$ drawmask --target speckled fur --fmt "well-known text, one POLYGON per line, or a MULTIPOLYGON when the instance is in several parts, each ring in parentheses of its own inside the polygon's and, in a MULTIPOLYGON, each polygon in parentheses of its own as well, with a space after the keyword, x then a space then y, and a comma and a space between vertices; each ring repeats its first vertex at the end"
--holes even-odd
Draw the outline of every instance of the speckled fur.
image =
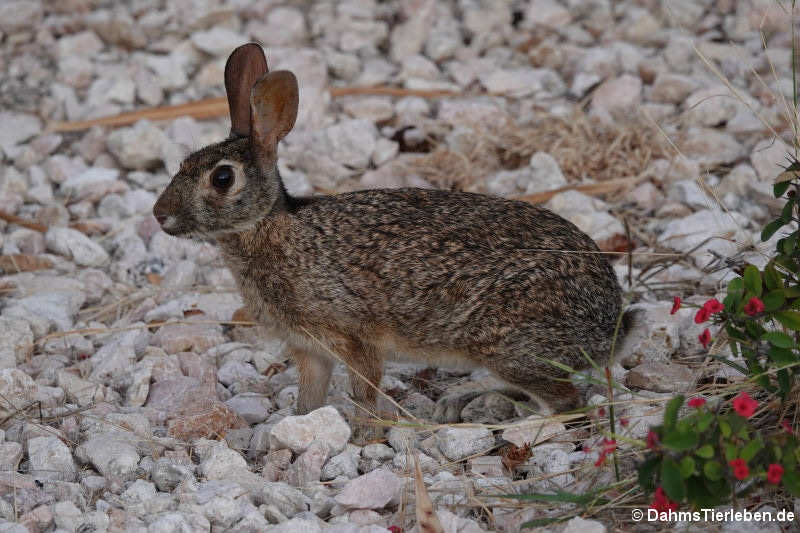
POLYGON ((249 309, 257 319, 288 340, 300 373, 299 414, 323 405, 333 364, 326 350, 333 350, 350 368, 354 398, 364 407, 374 411, 376 394, 357 374, 377 385, 382 375, 383 361, 399 355, 426 363, 484 366, 510 384, 546 401, 554 410, 577 407, 580 398, 562 371, 546 361, 550 359, 579 370, 589 365, 581 350, 601 364, 607 358, 621 303, 621 291, 612 269, 603 254, 570 252, 597 252, 595 243, 570 222, 538 206, 483 195, 418 189, 372 190, 302 199, 287 196, 274 160, 258 160, 247 137, 236 137, 191 154, 160 198, 154 210, 178 219, 170 234, 215 236, 249 309), (243 163, 248 182, 236 201, 202 197, 200 177, 223 158, 243 163))

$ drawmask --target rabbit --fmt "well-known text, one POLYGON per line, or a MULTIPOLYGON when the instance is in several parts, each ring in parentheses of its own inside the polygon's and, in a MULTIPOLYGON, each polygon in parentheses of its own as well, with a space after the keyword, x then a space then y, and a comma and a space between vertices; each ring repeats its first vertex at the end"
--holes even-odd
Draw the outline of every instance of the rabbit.
POLYGON ((571 223, 548 210, 523 202, 473 193, 411 188, 361 191, 301 198, 288 195, 277 169, 277 144, 294 127, 298 106, 298 83, 291 71, 269 71, 262 47, 251 42, 236 49, 227 60, 224 77, 231 118, 230 138, 189 155, 155 204, 152 212, 164 231, 173 236, 215 239, 253 318, 285 338, 300 375, 296 414, 305 414, 324 405, 335 356, 347 363, 354 402, 373 413, 384 360, 412 360, 436 366, 485 367, 506 384, 543 402, 545 413, 580 408, 582 401, 565 368, 588 368, 587 355, 600 364, 608 358, 622 306, 621 289, 613 269, 591 238, 571 223))

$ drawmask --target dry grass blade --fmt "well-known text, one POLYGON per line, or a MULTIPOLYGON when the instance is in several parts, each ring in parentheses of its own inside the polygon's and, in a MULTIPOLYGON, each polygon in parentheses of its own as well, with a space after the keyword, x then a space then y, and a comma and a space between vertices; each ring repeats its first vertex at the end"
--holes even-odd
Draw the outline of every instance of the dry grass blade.
MULTIPOLYGON (((169 120, 184 116, 190 116, 196 119, 207 119, 228 115, 228 104, 225 97, 216 97, 178 105, 144 109, 89 120, 66 122, 55 122, 49 125, 48 131, 56 132, 80 131, 96 126, 118 127, 132 124, 142 119, 155 120, 169 120)), ((356 95, 384 95, 400 97, 413 96, 424 98, 434 98, 460 96, 456 92, 440 90, 418 90, 393 87, 378 86, 376 87, 332 87, 328 89, 332 97, 356 95)))
POLYGON ((53 266, 52 262, 48 258, 25 254, 10 254, 6 255, 0 255, 0 271, 7 273, 27 272, 47 269, 53 266))
POLYGON ((48 229, 46 225, 33 222, 27 220, 23 218, 7 212, 0 210, 0 219, 4 220, 7 222, 29 229, 43 233, 45 233, 48 229))
POLYGON ((638 184, 644 179, 645 175, 643 175, 626 178, 621 178, 597 183, 569 185, 560 188, 518 197, 515 199, 535 204, 548 202, 554 196, 562 192, 573 190, 590 195, 599 195, 620 192, 628 190, 638 184))
POLYGON ((420 532, 425 533, 444 533, 444 530, 434 510, 432 502, 425 486, 419 461, 417 454, 414 454, 415 476, 416 502, 416 510, 417 526, 420 532))

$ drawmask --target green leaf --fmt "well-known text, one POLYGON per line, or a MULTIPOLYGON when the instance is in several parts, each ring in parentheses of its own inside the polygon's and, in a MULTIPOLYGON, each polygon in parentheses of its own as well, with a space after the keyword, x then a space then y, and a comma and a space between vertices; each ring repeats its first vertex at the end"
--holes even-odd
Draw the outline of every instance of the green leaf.
POLYGON ((639 485, 649 492, 655 489, 655 474, 661 464, 661 457, 657 455, 653 455, 644 461, 638 468, 638 481, 639 485))
POLYGON ((678 412, 684 401, 684 395, 678 395, 671 399, 668 403, 665 409, 664 422, 664 429, 666 433, 671 432, 675 425, 677 420, 678 412))
POLYGON ((698 442, 698 437, 697 433, 689 431, 690 432, 681 432, 673 431, 666 434, 663 438, 661 442, 663 446, 674 451, 684 451, 694 448, 698 442))
POLYGON ((707 429, 710 425, 714 418, 711 412, 705 411, 697 414, 697 424, 696 428, 699 434, 707 429))
POLYGON ((756 438, 751 441, 746 445, 745 445, 740 454, 740 458, 748 462, 753 459, 758 452, 763 448, 763 443, 760 439, 756 438))
POLYGON ((696 450, 696 455, 700 457, 706 459, 711 459, 714 455, 714 447, 710 444, 705 444, 696 450))
POLYGON ((727 421, 723 420, 721 420, 719 426, 720 424, 720 430, 723 436, 723 437, 728 438, 732 433, 732 429, 730 425, 727 421))
POLYGON ((693 474, 695 470, 695 462, 692 457, 687 455, 681 461, 679 467, 681 476, 684 480, 688 478, 693 474))
POLYGON ((766 242, 784 225, 781 219, 776 219, 765 226, 761 233, 761 238, 762 242, 766 242))
POLYGON ((764 333, 761 337, 761 340, 767 341, 774 346, 780 348, 790 348, 794 347, 795 343, 793 338, 786 334, 782 332, 774 331, 764 333))
POLYGON ((741 277, 738 277, 733 279, 728 283, 727 290, 728 293, 743 292, 744 286, 743 281, 741 277))
POLYGON ((759 298, 762 293, 762 284, 761 275, 758 269, 752 265, 748 265, 745 269, 743 274, 744 286, 747 291, 752 293, 759 298))
POLYGON ((768 290, 773 290, 782 288, 782 277, 779 271, 775 268, 774 264, 771 260, 766 266, 763 273, 764 282, 768 290))
POLYGON ((705 477, 712 481, 716 481, 722 478, 722 468, 719 462, 715 461, 709 461, 704 464, 703 471, 705 477))
POLYGON ((677 502, 682 502, 685 496, 685 487, 678 464, 672 458, 663 458, 661 469, 661 479, 663 488, 669 498, 677 502))
POLYGON ((797 362, 797 357, 794 351, 784 348, 780 348, 772 345, 769 349, 768 354, 769 358, 780 366, 783 367, 797 362))
POLYGON ((786 181, 784 182, 776 183, 773 187, 773 193, 776 198, 780 198, 787 190, 790 185, 791 181, 786 181))
POLYGON ((695 478, 687 480, 687 500, 692 503, 693 507, 698 508, 710 508, 715 507, 721 503, 720 497, 713 492, 709 490, 701 478, 695 478))
POLYGON ((764 296, 762 300, 764 304, 765 311, 769 312, 774 311, 778 309, 783 305, 785 301, 785 297, 783 289, 777 289, 771 291, 764 296))
POLYGON ((728 443, 725 447, 725 460, 730 461, 737 458, 738 454, 737 448, 734 444, 728 443))
POLYGON ((800 474, 799 474, 793 470, 786 469, 782 478, 783 485, 792 495, 796 497, 800 497, 800 474))
POLYGON ((777 311, 772 314, 773 317, 785 327, 794 330, 800 330, 800 313, 793 311, 777 311))
POLYGON ((777 371, 777 379, 780 393, 781 397, 785 399, 789 393, 791 389, 791 381, 788 370, 789 369, 783 368, 777 371))
POLYGON ((784 224, 788 224, 792 218, 792 213, 795 203, 793 198, 790 198, 786 203, 782 209, 781 213, 780 218, 784 224))

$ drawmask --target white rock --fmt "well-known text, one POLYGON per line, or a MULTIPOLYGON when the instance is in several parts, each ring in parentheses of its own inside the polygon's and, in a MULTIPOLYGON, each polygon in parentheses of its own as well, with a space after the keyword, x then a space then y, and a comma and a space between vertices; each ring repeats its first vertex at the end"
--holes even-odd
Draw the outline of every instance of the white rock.
POLYGON ((537 192, 553 190, 567 185, 567 181, 562 172, 558 163, 550 154, 543 152, 536 152, 531 157, 529 165, 532 170, 531 181, 526 188, 525 193, 530 194, 537 192))
POLYGON ((120 172, 116 169, 97 167, 91 167, 80 173, 67 177, 60 186, 61 191, 72 200, 79 200, 87 197, 97 192, 99 187, 105 190, 110 189, 109 186, 118 179, 120 172))
POLYGON ((75 481, 77 474, 77 469, 70 450, 58 437, 36 437, 28 440, 26 444, 29 461, 29 471, 36 479, 54 481, 75 481))
POLYGON ((0 4, 0 31, 7 33, 14 33, 25 29, 37 27, 42 18, 43 12, 42 2, 39 0, 8 0, 0 4))
POLYGON ((558 74, 549 69, 539 69, 527 67, 522 67, 515 69, 497 69, 478 75, 482 84, 491 94, 500 94, 518 98, 532 95, 538 97, 557 96, 563 93, 566 87, 558 74))
POLYGON ((318 522, 319 521, 300 518, 298 517, 282 523, 278 525, 270 527, 269 533, 321 533, 322 529, 318 522))
POLYGON ((468 428, 446 427, 437 431, 435 435, 439 450, 449 459, 453 461, 458 461, 477 453, 486 451, 494 445, 494 437, 488 429, 482 428, 468 428))
POLYGON ((35 337, 40 337, 47 333, 52 325, 59 330, 64 331, 71 329, 74 323, 75 316, 85 301, 85 293, 71 290, 57 290, 37 293, 16 300, 3 310, 3 316, 10 318, 17 318, 25 320, 29 323, 35 337))
POLYGON ((257 424, 266 420, 270 413, 272 406, 270 400, 262 395, 251 393, 243 393, 235 396, 226 401, 225 404, 250 424, 257 424))
POLYGON ((336 162, 352 168, 366 168, 369 164, 371 155, 375 150, 378 133, 373 123, 362 119, 354 119, 341 122, 326 129, 324 134, 329 151, 328 155, 336 162))
POLYGON ((219 55, 228 54, 237 47, 248 41, 245 37, 229 29, 219 26, 214 26, 210 30, 204 31, 192 32, 190 37, 192 44, 202 51, 215 56, 219 55))
POLYGON ((147 67, 154 72, 156 76, 161 89, 166 90, 174 90, 184 88, 188 82, 187 71, 187 66, 185 61, 181 56, 171 54, 167 56, 149 55, 145 56, 144 61, 147 67))
POLYGON ((601 522, 594 520, 587 520, 577 516, 568 521, 563 529, 562 533, 606 533, 607 529, 601 522))
POLYGON ((735 163, 743 156, 743 146, 730 134, 710 128, 699 128, 691 127, 680 144, 680 148, 686 156, 695 161, 703 168, 707 169, 735 163))
POLYGON ((75 504, 68 500, 64 500, 54 504, 53 508, 54 522, 57 527, 67 531, 76 531, 81 524, 82 523, 81 518, 83 514, 79 508, 75 504))
POLYGON ((303 12, 296 8, 288 6, 279 6, 270 10, 267 16, 266 25, 259 27, 259 34, 256 36, 261 39, 266 46, 277 46, 298 45, 307 39, 307 31, 305 18, 303 12))
POLYGON ((211 531, 211 524, 203 515, 194 513, 190 514, 182 512, 167 512, 155 516, 147 529, 147 533, 167 533, 197 531, 211 531))
POLYGON ((503 439, 520 447, 527 443, 534 445, 544 442, 556 435, 562 434, 567 430, 561 422, 542 418, 534 415, 528 417, 524 420, 503 431, 501 435, 503 439))
POLYGON ((620 222, 607 212, 608 206, 600 200, 576 191, 565 191, 554 196, 545 206, 574 224, 582 231, 586 233, 596 241, 601 241, 609 238, 616 234, 624 234, 624 228, 620 222))
POLYGON ((88 440, 77 447, 75 451, 76 456, 83 462, 90 462, 104 476, 109 476, 117 479, 126 480, 135 478, 140 457, 135 444, 119 432, 108 434, 98 434, 91 436, 88 440))
POLYGON ((682 218, 670 221, 665 227, 659 239, 665 245, 684 252, 692 249, 711 237, 716 237, 724 235, 731 235, 737 242, 732 242, 727 239, 712 239, 698 248, 695 254, 702 254, 709 250, 713 250, 725 256, 733 255, 736 251, 738 245, 745 244, 749 236, 742 235, 741 228, 747 225, 747 219, 739 213, 705 209, 682 218))
POLYGON ((651 99, 656 102, 679 104, 685 100, 687 96, 697 88, 698 82, 691 77, 677 74, 665 73, 657 76, 653 83, 652 90, 650 94, 651 99))
POLYGON ((570 23, 571 17, 569 10, 555 0, 532 0, 528 5, 525 14, 525 27, 545 26, 543 27, 559 30, 570 23))
POLYGON ((358 476, 358 455, 357 451, 350 450, 349 447, 345 451, 330 458, 325 464, 322 469, 320 478, 324 481, 332 480, 338 477, 343 476, 351 479, 358 476))
POLYGON ((289 448, 296 453, 302 453, 315 440, 321 441, 328 445, 331 455, 337 454, 343 450, 351 435, 350 427, 336 409, 330 406, 325 406, 306 415, 285 417, 273 427, 269 437, 271 449, 289 448))
POLYGON ((592 105, 593 109, 600 109, 612 113, 631 113, 641 101, 642 83, 641 78, 628 74, 624 74, 616 78, 608 79, 595 90, 592 96, 592 105))
POLYGON ((309 498, 297 489, 283 482, 265 482, 261 491, 260 496, 263 501, 275 506, 285 516, 291 518, 297 514, 308 510, 309 498))
POLYGON ((22 363, 32 354, 34 337, 30 326, 26 321, 4 317, 0 317, 0 368, 14 368, 17 363, 22 363))
POLYGON ((93 31, 84 31, 82 32, 64 36, 58 39, 57 47, 58 58, 66 58, 72 56, 95 57, 103 48, 103 43, 93 31))
POLYGON ((13 150, 16 145, 27 140, 41 132, 42 125, 38 117, 29 114, 4 111, 0 113, 0 124, 2 124, 2 128, 0 128, 0 149, 8 153, 13 150))
POLYGON ((126 169, 144 170, 161 164, 165 146, 169 142, 163 131, 147 120, 140 120, 131 128, 121 128, 110 133, 107 139, 107 145, 109 150, 126 169))
POLYGON ((696 91, 687 97, 685 101, 686 114, 693 123, 703 126, 708 126, 712 127, 717 126, 730 120, 737 114, 738 106, 734 98, 726 87, 721 85, 696 91))
POLYGON ((661 302, 656 304, 642 303, 631 306, 629 310, 634 313, 634 320, 631 328, 617 348, 615 358, 628 368, 646 361, 650 362, 654 361, 667 362, 680 346, 679 321, 675 316, 670 315, 671 302, 661 302))
POLYGON ((766 139, 757 143, 752 150, 750 157, 751 162, 758 175, 758 179, 771 183, 784 169, 780 166, 787 162, 787 156, 793 152, 781 139, 766 139))
POLYGON ((403 480, 390 471, 380 468, 351 480, 347 483, 339 494, 335 496, 336 502, 347 507, 351 507, 363 509, 379 509, 384 507, 388 504, 399 494, 403 484, 403 480))
POLYGON ((68 228, 58 227, 53 227, 48 230, 45 237, 46 243, 48 250, 66 257, 73 260, 77 264, 82 266, 97 267, 101 267, 107 265, 109 261, 108 253, 101 246, 79 231, 68 228))

